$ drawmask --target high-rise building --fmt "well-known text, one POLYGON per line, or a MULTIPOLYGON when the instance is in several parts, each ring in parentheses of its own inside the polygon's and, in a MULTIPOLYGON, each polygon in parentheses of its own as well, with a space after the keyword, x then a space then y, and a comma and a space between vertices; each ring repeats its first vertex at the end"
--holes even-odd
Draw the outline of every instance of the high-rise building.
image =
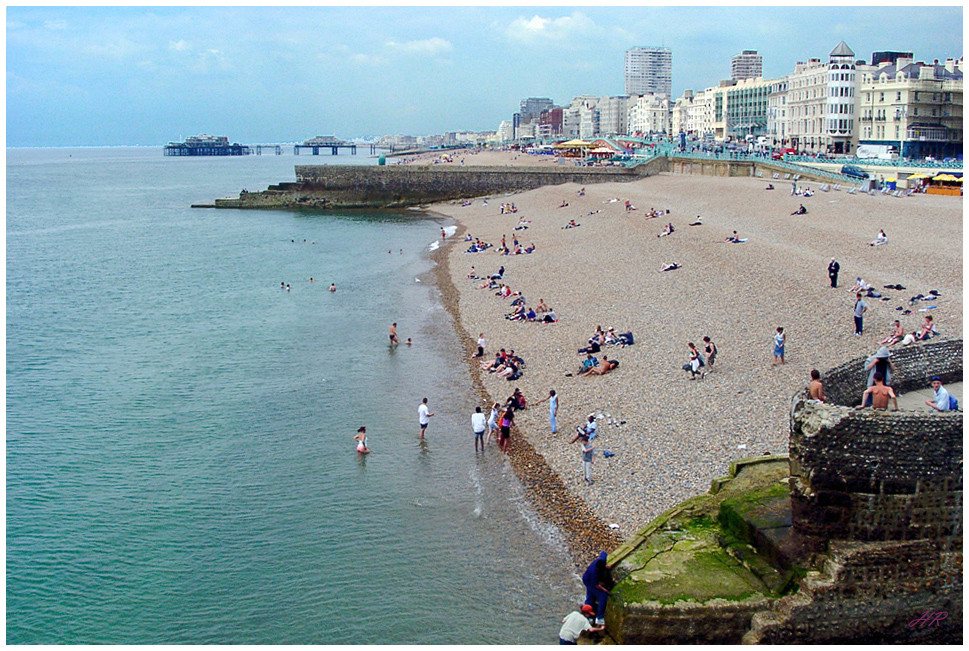
POLYGON ((756 50, 745 50, 740 54, 736 55, 731 58, 731 79, 737 81, 744 79, 761 77, 763 66, 762 56, 758 54, 756 50))
POLYGON ((625 51, 624 77, 625 81, 625 95, 661 94, 671 98, 671 82, 672 60, 671 49, 664 47, 636 47, 625 51))
POLYGON ((539 117, 543 111, 552 108, 554 104, 551 98, 543 98, 532 97, 521 100, 520 105, 520 113, 524 121, 539 117))

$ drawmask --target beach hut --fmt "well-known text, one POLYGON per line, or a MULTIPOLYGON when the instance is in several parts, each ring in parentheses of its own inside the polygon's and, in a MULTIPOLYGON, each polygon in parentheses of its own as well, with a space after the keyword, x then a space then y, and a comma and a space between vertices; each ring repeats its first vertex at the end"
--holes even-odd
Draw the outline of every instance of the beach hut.
POLYGON ((926 190, 926 194, 937 194, 953 196, 962 196, 962 190, 960 186, 963 178, 947 173, 943 173, 938 175, 931 177, 931 184, 926 190))

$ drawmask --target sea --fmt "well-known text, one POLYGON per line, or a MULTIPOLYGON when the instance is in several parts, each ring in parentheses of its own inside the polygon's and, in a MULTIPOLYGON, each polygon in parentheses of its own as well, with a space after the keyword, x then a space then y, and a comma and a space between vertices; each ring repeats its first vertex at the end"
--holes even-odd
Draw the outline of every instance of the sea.
POLYGON ((585 596, 560 532, 535 514, 520 483, 495 445, 475 453, 469 417, 480 402, 465 362, 470 343, 459 341, 432 281, 430 252, 455 225, 420 213, 247 211, 190 207, 295 178, 295 164, 375 164, 365 155, 318 156, 164 157, 161 146, 6 150, 6 642, 12 644, 556 644, 560 621, 585 596), (419 439, 417 408, 425 396, 433 415, 424 441, 419 439), (359 426, 366 426, 370 455, 358 455, 353 438, 359 426), (412 345, 389 346, 390 323, 412 345))

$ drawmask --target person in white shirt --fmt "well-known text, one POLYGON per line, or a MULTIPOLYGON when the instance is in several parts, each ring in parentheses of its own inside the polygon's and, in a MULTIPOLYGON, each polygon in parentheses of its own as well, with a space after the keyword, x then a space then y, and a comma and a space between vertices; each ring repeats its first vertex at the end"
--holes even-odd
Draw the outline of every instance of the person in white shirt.
POLYGON ((931 380, 931 385, 935 392, 933 399, 926 400, 925 404, 937 411, 942 412, 949 411, 950 396, 946 389, 942 386, 942 382, 940 376, 934 376, 931 380))
POLYGON ((428 398, 425 397, 418 409, 419 422, 420 426, 420 438, 423 439, 429 420, 434 414, 429 412, 427 404, 428 398))
POLYGON ((475 450, 477 453, 479 442, 481 451, 484 452, 485 443, 484 438, 484 434, 487 428, 487 422, 485 416, 482 412, 481 407, 477 406, 474 413, 471 417, 471 422, 475 443, 475 450))
POLYGON ((559 644, 576 645, 579 637, 584 631, 598 632, 604 630, 605 626, 595 626, 588 620, 595 615, 594 609, 588 604, 584 604, 581 608, 581 611, 573 611, 563 619, 563 625, 560 630, 559 635, 559 644))

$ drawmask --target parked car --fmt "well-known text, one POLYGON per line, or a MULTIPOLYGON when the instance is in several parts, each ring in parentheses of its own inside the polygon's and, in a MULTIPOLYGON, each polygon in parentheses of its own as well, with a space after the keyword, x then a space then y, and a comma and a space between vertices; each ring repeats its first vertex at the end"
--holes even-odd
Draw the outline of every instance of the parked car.
POLYGON ((858 167, 854 165, 844 165, 841 169, 841 174, 855 178, 863 180, 868 178, 869 176, 865 171, 858 167))

